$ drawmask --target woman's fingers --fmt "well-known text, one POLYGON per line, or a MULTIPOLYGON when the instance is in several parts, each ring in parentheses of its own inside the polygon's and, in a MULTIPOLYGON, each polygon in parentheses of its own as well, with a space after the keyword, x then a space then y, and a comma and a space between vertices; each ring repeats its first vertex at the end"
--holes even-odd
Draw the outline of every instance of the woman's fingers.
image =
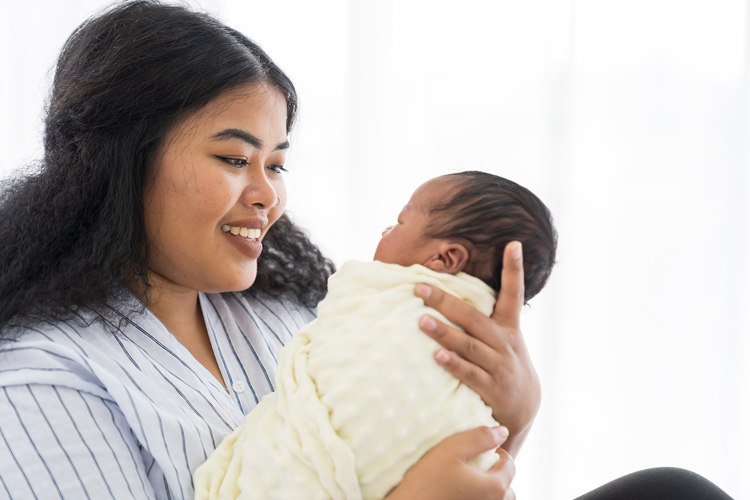
MULTIPOLYGON (((460 327, 466 332, 470 332, 472 337, 491 347, 503 344, 502 339, 497 339, 500 329, 495 322, 464 301, 430 285, 420 284, 415 287, 415 293, 423 300, 425 305, 439 311, 447 319, 460 327)), ((444 345, 443 341, 452 342, 451 346, 445 346, 453 349, 457 342, 465 338, 465 333, 448 326, 429 315, 420 317, 420 328, 444 345)))
MULTIPOLYGON (((492 347, 488 346, 489 338, 483 341, 455 328, 451 327, 429 315, 425 314, 420 318, 419 323, 420 328, 428 335, 446 348, 456 353, 463 358, 475 364, 479 367, 491 366, 497 362, 497 353, 492 347)), ((439 357, 437 361, 444 362, 439 357)), ((487 321, 490 322, 487 318, 483 318, 487 321)))
POLYGON ((489 427, 480 427, 468 430, 454 435, 447 438, 440 444, 446 448, 452 448, 453 451, 460 460, 467 462, 485 452, 500 447, 507 438, 509 434, 508 429, 501 426, 491 428, 489 427))
POLYGON ((430 450, 405 473, 402 483, 386 498, 393 500, 513 500, 515 496, 508 496, 507 491, 516 471, 511 458, 502 450, 497 449, 507 440, 509 433, 505 427, 480 427, 455 434, 444 439, 430 450), (501 459, 488 471, 482 472, 468 465, 467 462, 479 455, 490 450, 498 450, 501 459))
POLYGON ((504 495, 501 500, 515 500, 515 493, 510 489, 510 485, 515 475, 515 465, 513 459, 506 451, 499 447, 505 442, 509 435, 508 429, 501 426, 492 428, 480 427, 466 431, 447 438, 440 444, 453 449, 462 461, 466 462, 487 451, 494 449, 499 456, 498 460, 487 472, 486 477, 488 481, 485 498, 497 498, 497 494, 504 495))
POLYGON ((446 349, 439 349, 434 355, 436 360, 445 370, 477 392, 477 389, 490 386, 495 383, 491 375, 472 361, 467 361, 464 356, 456 354, 446 349))
POLYGON ((520 313, 524 303, 524 278, 522 248, 521 242, 515 241, 506 245, 503 256, 503 268, 501 278, 501 288, 492 318, 500 325, 513 330, 519 330, 520 313))
POLYGON ((507 491, 510 491, 510 484, 515 475, 515 465, 512 458, 504 449, 500 448, 495 452, 499 455, 499 459, 488 472, 493 473, 501 483, 502 488, 506 489, 506 495, 503 500, 506 500, 515 498, 515 494, 513 492, 509 498, 507 491))

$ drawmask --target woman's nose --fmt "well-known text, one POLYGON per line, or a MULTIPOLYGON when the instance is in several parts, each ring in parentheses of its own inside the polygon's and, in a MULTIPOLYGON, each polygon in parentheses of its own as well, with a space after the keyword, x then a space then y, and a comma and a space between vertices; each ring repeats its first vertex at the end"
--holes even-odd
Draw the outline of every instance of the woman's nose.
POLYGON ((270 209, 277 204, 277 193, 267 176, 262 173, 255 173, 248 176, 247 184, 242 194, 241 201, 246 207, 255 206, 264 209, 270 209))

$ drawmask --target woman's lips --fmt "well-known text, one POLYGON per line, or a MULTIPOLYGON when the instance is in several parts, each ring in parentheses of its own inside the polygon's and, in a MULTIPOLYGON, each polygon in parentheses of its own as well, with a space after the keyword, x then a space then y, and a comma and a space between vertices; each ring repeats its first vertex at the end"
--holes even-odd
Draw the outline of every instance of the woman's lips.
POLYGON ((242 253, 252 259, 257 259, 262 252, 263 246, 260 241, 262 230, 267 226, 268 222, 267 217, 259 216, 249 218, 230 221, 221 225, 220 229, 226 238, 242 253))
POLYGON ((267 217, 253 217, 244 219, 225 222, 222 226, 236 227, 252 229, 263 229, 267 226, 268 222, 267 217))
POLYGON ((235 235, 230 232, 226 232, 222 231, 222 234, 242 253, 246 256, 252 259, 258 259, 262 252, 263 246, 260 240, 255 238, 248 238, 244 237, 239 234, 235 235))

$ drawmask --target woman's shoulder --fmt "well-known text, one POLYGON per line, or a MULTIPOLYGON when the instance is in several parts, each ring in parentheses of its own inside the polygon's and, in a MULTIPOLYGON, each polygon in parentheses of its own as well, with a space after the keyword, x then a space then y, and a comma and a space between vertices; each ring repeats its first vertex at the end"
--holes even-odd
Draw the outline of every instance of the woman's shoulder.
POLYGON ((71 320, 38 321, 17 331, 14 340, 0 346, 0 386, 35 384, 60 385, 110 399, 112 393, 139 391, 145 385, 155 389, 163 385, 168 391, 175 384, 196 387, 207 390, 215 389, 206 387, 204 369, 157 318, 147 310, 140 312, 119 308, 114 315, 107 317, 84 313, 71 320))
POLYGON ((147 407, 146 413, 160 412, 181 413, 186 400, 196 412, 214 424, 229 430, 237 423, 237 410, 223 388, 153 314, 147 312, 124 314, 123 324, 92 321, 90 317, 77 321, 53 321, 46 323, 38 322, 21 330, 15 341, 5 343, 0 348, 0 387, 40 384, 52 386, 60 386, 97 396, 126 406, 147 407))
POLYGON ((101 325, 93 324, 84 325, 69 321, 42 321, 16 329, 12 340, 6 341, 0 346, 0 387, 35 384, 52 385, 59 385, 90 393, 107 398, 106 392, 96 380, 94 365, 98 362, 97 356, 91 356, 93 350, 89 337, 109 335, 101 325))
MULTIPOLYGON (((35 442, 59 448, 52 433, 77 431, 73 437, 81 436, 81 441, 95 444, 93 462, 113 465, 110 443, 117 442, 118 436, 128 440, 133 459, 137 463, 143 460, 150 471, 148 479, 158 478, 154 488, 166 488, 166 477, 172 490, 190 494, 190 474, 216 445, 241 423, 244 415, 233 394, 228 393, 152 313, 128 314, 124 311, 124 323, 78 322, 55 321, 35 324, 19 332, 17 339, 0 347, 0 414, 10 415, 33 433, 47 434, 35 442)), ((32 447, 18 445, 16 449, 28 453, 32 447)))

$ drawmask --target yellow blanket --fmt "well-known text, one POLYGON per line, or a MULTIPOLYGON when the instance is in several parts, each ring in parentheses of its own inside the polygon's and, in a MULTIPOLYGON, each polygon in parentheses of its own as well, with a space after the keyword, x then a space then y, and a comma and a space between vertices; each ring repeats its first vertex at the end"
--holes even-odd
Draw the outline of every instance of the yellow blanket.
MULTIPOLYGON (((427 307, 413 292, 416 283, 426 282, 463 299, 489 316, 496 300, 492 289, 476 278, 463 273, 454 276, 436 273, 417 264, 409 268, 377 262, 348 262, 330 278, 328 296, 318 305, 319 317, 301 329, 280 353, 278 371, 275 378, 276 392, 265 397, 234 433, 226 438, 194 475, 195 499, 294 500, 306 499, 362 500, 381 499, 400 482, 407 469, 445 437, 474 427, 497 425, 479 396, 441 368, 432 358, 439 345, 418 329, 417 319, 426 312, 449 324, 442 315, 427 307)), ((498 459, 492 450, 476 458, 471 465, 485 471, 498 459)))

